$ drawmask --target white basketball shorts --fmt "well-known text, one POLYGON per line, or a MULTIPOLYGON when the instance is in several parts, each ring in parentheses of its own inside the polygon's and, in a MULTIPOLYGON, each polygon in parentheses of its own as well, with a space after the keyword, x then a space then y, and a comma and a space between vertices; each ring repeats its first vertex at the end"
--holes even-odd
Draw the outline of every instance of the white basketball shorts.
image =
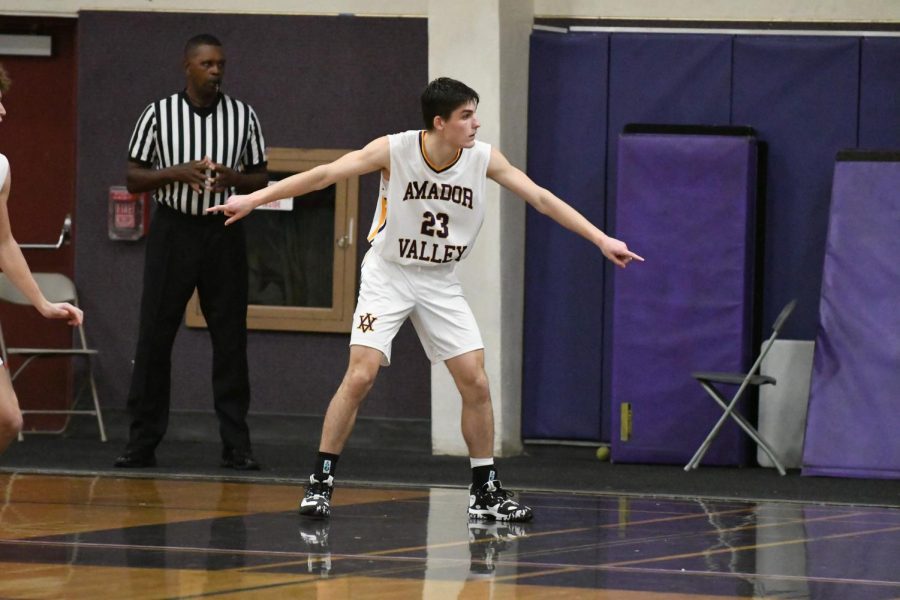
POLYGON ((484 347, 475 318, 464 296, 462 288, 455 272, 455 263, 433 267, 405 266, 384 259, 371 249, 364 258, 361 273, 360 290, 351 333, 350 345, 361 345, 379 350, 383 354, 381 366, 390 366, 392 341, 406 318, 410 317, 429 360, 434 364, 484 347))

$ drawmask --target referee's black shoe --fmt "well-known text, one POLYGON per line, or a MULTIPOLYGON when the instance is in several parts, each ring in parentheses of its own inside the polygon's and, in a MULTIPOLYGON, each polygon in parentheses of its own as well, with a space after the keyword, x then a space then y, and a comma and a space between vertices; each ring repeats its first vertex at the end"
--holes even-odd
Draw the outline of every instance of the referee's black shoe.
POLYGON ((142 468, 155 467, 157 464, 154 452, 144 452, 127 450, 115 459, 114 466, 118 468, 142 468))
POLYGON ((246 452, 227 449, 223 450, 221 466, 225 468, 229 468, 240 471, 254 471, 262 469, 260 463, 254 458, 250 452, 246 452))

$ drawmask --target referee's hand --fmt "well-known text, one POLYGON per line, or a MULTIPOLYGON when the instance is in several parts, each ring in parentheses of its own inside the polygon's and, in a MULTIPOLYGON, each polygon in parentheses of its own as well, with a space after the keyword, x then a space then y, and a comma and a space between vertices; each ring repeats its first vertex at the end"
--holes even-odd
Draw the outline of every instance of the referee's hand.
POLYGON ((191 161, 177 165, 171 168, 175 180, 188 184, 189 187, 199 194, 206 190, 210 190, 212 182, 210 175, 210 166, 208 157, 201 160, 191 161))
POLYGON ((221 164, 209 160, 208 163, 210 170, 210 184, 212 191, 217 192, 227 191, 230 188, 237 187, 240 183, 240 173, 221 164))

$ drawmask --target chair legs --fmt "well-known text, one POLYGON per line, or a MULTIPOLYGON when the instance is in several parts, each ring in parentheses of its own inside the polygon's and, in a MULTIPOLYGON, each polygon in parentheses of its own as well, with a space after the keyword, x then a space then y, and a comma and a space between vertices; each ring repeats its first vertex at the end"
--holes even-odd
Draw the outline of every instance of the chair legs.
POLYGON ((697 468, 715 438, 729 417, 733 418, 738 424, 770 458, 781 476, 786 474, 784 467, 769 444, 761 437, 756 429, 739 413, 734 410, 741 394, 741 389, 729 403, 722 397, 718 390, 704 381, 700 381, 701 385, 724 410, 722 415, 688 463, 684 468, 685 472, 697 468))
POLYGON ((100 406, 97 392, 97 388, 93 372, 93 368, 92 365, 89 369, 89 380, 91 388, 94 410, 98 425, 101 441, 106 443, 107 439, 102 413, 100 406))
MULTIPOLYGON (((54 414, 77 415, 88 415, 95 416, 98 426, 101 441, 104 442, 108 441, 99 400, 96 383, 93 370, 93 366, 90 362, 90 357, 88 357, 88 368, 86 384, 90 386, 93 408, 85 410, 77 410, 77 406, 84 387, 82 386, 76 396, 71 408, 64 410, 22 410, 22 415, 31 414, 54 414)), ((34 433, 60 433, 64 432, 68 425, 68 419, 65 424, 59 431, 38 431, 34 433)), ((24 441, 24 432, 20 431, 17 437, 19 442, 24 441)), ((15 373, 12 379, 21 372, 25 365, 22 365, 15 373)))

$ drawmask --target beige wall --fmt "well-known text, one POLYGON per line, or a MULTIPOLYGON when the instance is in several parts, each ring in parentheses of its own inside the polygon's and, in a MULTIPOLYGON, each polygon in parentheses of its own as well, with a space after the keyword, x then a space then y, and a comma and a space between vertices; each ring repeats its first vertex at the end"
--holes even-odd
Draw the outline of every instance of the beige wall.
MULTIPOLYGON (((826 21, 871 22, 900 23, 900 3, 896 0, 758 0, 749 3, 736 0, 607 0, 534 0, 535 15, 542 18, 550 16, 584 18, 723 20, 826 21)), ((408 16, 425 17, 428 12, 428 0, 258 0, 251 4, 243 0, 192 1, 178 0, 0 0, 0 14, 35 14, 57 16, 75 16, 79 10, 115 10, 284 14, 326 14, 349 13, 360 15, 408 16)))
MULTIPOLYGON (((526 163, 529 36, 533 21, 532 0, 430 0, 429 19, 429 79, 440 76, 457 77, 478 91, 481 98, 478 107, 479 139, 501 149, 512 163, 524 168, 526 163)), ((485 190, 485 221, 470 257, 460 265, 457 271, 479 326, 485 346, 485 368, 490 382, 495 422, 495 456, 506 456, 521 453, 521 373, 522 349, 525 204, 494 183, 489 181, 485 190)), ((452 379, 444 364, 432 367, 432 446, 436 454, 466 455, 466 445, 460 432, 461 402, 452 379)))
POLYGON ((586 17, 596 17, 622 19, 672 19, 746 21, 805 21, 900 22, 900 3, 895 0, 754 0, 750 2, 737 0, 632 0, 625 2, 618 0, 535 0, 535 16, 586 17))

